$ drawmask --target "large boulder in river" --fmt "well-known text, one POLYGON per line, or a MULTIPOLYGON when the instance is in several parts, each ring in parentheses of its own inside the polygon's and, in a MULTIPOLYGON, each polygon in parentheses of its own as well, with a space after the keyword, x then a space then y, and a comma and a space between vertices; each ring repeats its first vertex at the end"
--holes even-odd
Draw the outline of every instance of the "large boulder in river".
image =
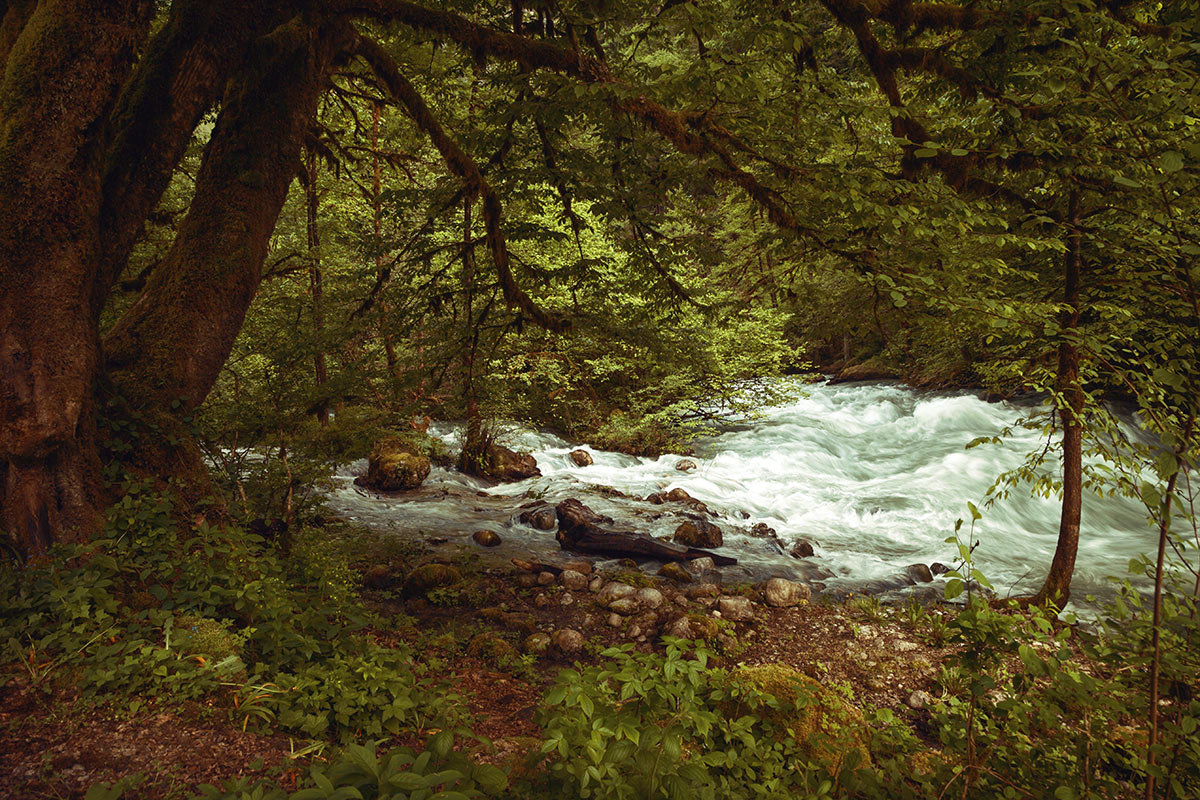
POLYGON ((376 442, 368 458, 368 471, 366 475, 355 480, 356 484, 372 489, 383 491, 396 491, 416 489, 428 477, 431 467, 430 460, 411 439, 398 437, 385 437, 376 442))
POLYGON ((899 374, 896 369, 881 358, 877 356, 863 362, 844 367, 829 384, 835 384, 848 382, 889 380, 898 378, 899 374))
POLYGON ((584 467, 594 464, 594 458, 586 451, 582 449, 576 449, 568 454, 573 463, 577 466, 584 467))
POLYGON ((679 525, 673 534, 673 540, 688 547, 707 548, 719 547, 723 545, 723 537, 721 529, 713 523, 700 519, 688 520, 679 525))
POLYGON ((463 464, 463 471, 472 474, 502 482, 513 482, 540 476, 541 472, 534 457, 528 453, 518 452, 498 444, 492 443, 487 446, 484 457, 475 464, 463 464))

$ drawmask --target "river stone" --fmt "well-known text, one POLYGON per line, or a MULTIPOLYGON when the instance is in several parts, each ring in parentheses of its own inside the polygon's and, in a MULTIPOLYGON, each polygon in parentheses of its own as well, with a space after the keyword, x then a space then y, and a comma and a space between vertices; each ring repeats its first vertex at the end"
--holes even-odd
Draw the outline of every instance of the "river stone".
POLYGON ((552 585, 555 581, 555 577, 554 573, 547 571, 542 571, 537 576, 537 583, 543 586, 552 585))
POLYGON ((712 558, 707 556, 699 558, 692 559, 687 562, 687 566, 690 572, 694 573, 702 573, 715 571, 716 566, 712 558))
POLYGON ((681 459, 676 463, 674 468, 679 471, 685 472, 697 469, 697 465, 696 462, 690 459, 681 459))
POLYGON ((582 449, 576 449, 568 454, 571 460, 579 467, 585 467, 593 464, 595 459, 586 451, 582 449))
POLYGON ((750 529, 750 535, 756 538, 777 538, 776 530, 765 523, 760 522, 753 525, 750 529))
POLYGON ((537 585, 537 575, 528 572, 524 572, 517 575, 516 580, 517 584, 523 588, 530 588, 537 585))
POLYGON ((638 590, 634 595, 641 608, 651 610, 660 608, 664 604, 665 600, 664 595, 657 589, 650 587, 645 587, 638 590))
POLYGON ((623 622, 623 618, 618 614, 614 612, 609 614, 607 618, 607 624, 612 627, 616 628, 621 626, 623 622))
POLYGON ((809 600, 811 593, 807 585, 777 577, 769 579, 763 583, 761 588, 765 603, 770 606, 778 608, 783 608, 796 606, 809 600))
POLYGON ((593 568, 590 562, 579 560, 575 560, 564 563, 563 565, 563 569, 568 570, 573 570, 585 576, 591 574, 593 568))
POLYGON ((552 530, 557 526, 558 520, 557 514, 554 508, 548 505, 544 505, 535 508, 529 509, 521 513, 519 517, 520 522, 540 530, 552 530))
POLYGON ((564 569, 560 574, 558 580, 565 589, 572 591, 579 591, 585 589, 588 584, 588 580, 586 576, 575 570, 571 569, 564 569))
POLYGON ((486 529, 482 529, 475 532, 472 536, 473 540, 478 544, 485 547, 495 547, 501 544, 501 538, 496 532, 486 529))
POLYGON ((796 558, 808 558, 813 557, 815 553, 813 545, 811 542, 805 539, 800 539, 795 542, 790 552, 791 555, 796 558))
POLYGON ((930 583, 933 579, 933 574, 929 566, 922 564, 913 564, 908 566, 904 570, 904 575, 916 583, 930 583))
POLYGON ((735 622, 754 620, 753 608, 749 598, 742 596, 720 597, 717 603, 718 610, 723 617, 735 622))
POLYGON ((688 598, 694 599, 719 597, 721 593, 720 587, 716 584, 711 582, 706 582, 693 585, 686 588, 685 593, 688 598))
POLYGON ((550 636, 550 647, 556 654, 566 657, 579 653, 583 649, 585 641, 581 633, 572 629, 559 629, 550 636))
POLYGON ((525 638, 523 644, 523 649, 525 653, 537 655, 545 654, 549 648, 551 643, 551 637, 545 633, 539 632, 535 632, 525 638))
POLYGON ((625 616, 630 616, 637 613, 640 609, 640 604, 636 597, 631 595, 618 598, 609 603, 607 607, 612 612, 625 616))
POLYGON ((940 562, 935 562, 929 566, 932 575, 940 575, 950 571, 950 567, 940 562))
POLYGON ((716 525, 705 520, 688 520, 679 525, 675 531, 673 537, 674 541, 689 547, 702 548, 711 548, 723 546, 723 538, 721 529, 716 525))
POLYGON ((430 459, 418 451, 417 447, 412 441, 399 437, 386 437, 376 441, 368 457, 368 473, 355 481, 359 484, 372 489, 383 491, 395 491, 416 489, 428 477, 431 467, 430 459))
POLYGON ((682 565, 677 562, 668 562, 659 569, 658 575, 683 583, 690 583, 693 579, 691 573, 682 565))
POLYGON ((598 594, 605 584, 604 578, 596 574, 591 580, 588 586, 589 591, 598 594))
POLYGON ((636 591, 633 586, 617 581, 611 581, 602 587, 596 601, 601 605, 607 606, 618 599, 633 595, 636 591))

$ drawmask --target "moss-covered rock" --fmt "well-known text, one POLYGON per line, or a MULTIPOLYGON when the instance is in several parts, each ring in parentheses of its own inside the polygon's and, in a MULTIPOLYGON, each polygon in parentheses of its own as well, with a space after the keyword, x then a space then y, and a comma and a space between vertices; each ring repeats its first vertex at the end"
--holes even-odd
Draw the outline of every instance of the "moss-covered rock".
POLYGON ((415 568, 407 577, 404 584, 404 594, 408 596, 424 596, 433 589, 456 584, 462 580, 462 576, 458 569, 450 565, 437 563, 430 563, 415 568))
POLYGON ((468 644, 466 650, 467 654, 496 665, 511 661, 517 654, 515 648, 508 642, 495 633, 491 632, 483 632, 473 637, 468 644))
POLYGON ((700 548, 715 548, 723 545, 723 535, 719 526, 705 520, 699 519, 695 520, 688 520, 679 525, 672 536, 674 541, 689 547, 700 548))
POLYGON ((776 711, 760 711, 778 725, 792 730, 799 748, 812 760, 826 767, 834 776, 846 766, 849 753, 857 754, 857 765, 869 765, 870 757, 867 747, 870 739, 870 731, 861 710, 854 705, 847 693, 823 684, 796 669, 783 664, 772 664, 737 667, 729 673, 733 680, 771 695, 782 702, 783 707, 776 711))
POLYGON ((392 436, 378 440, 373 447, 368 459, 368 474, 355 482, 379 491, 396 491, 416 489, 429 476, 432 461, 413 437, 392 436))

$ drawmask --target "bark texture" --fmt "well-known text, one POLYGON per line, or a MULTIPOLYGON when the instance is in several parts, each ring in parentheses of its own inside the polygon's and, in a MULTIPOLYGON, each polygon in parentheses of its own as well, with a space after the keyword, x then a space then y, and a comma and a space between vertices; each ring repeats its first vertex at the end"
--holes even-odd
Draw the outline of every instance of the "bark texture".
POLYGON ((43 553, 54 538, 83 539, 95 529, 100 487, 93 392, 101 355, 91 298, 99 248, 99 209, 105 122, 147 30, 152 3, 135 0, 62 0, 38 3, 20 25, 28 5, 12 5, 0 26, 7 51, 0 91, 0 191, 5 206, 0 214, 0 471, 3 479, 0 524, 26 553, 43 553))

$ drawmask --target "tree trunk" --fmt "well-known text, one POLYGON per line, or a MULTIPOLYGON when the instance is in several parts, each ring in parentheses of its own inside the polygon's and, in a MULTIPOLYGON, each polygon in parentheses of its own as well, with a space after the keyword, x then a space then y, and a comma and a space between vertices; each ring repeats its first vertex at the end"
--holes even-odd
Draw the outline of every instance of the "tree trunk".
POLYGON ((175 400, 182 414, 195 409, 206 397, 232 347, 261 278, 261 267, 276 220, 296 171, 303 137, 315 113, 340 37, 306 27, 297 19, 278 29, 256 47, 246 74, 230 83, 197 179, 194 197, 174 243, 140 297, 112 329, 104 343, 114 381, 144 408, 169 409, 175 400))
MULTIPOLYGON (((372 180, 373 244, 375 252, 376 279, 382 280, 384 272, 382 242, 382 161, 380 157, 379 136, 379 128, 381 113, 381 102, 372 102, 372 123, 370 144, 372 156, 372 180)), ((378 332, 384 346, 386 362, 389 379, 394 381, 398 375, 398 366, 395 346, 388 328, 386 316, 386 302, 382 296, 376 301, 378 332)))
POLYGON ((25 554, 42 554, 53 540, 85 540, 99 525, 100 467, 96 446, 94 386, 99 377, 100 351, 92 298, 100 236, 99 219, 106 120, 146 32, 152 3, 135 1, 64 0, 9 6, 0 25, 6 63, 0 87, 0 195, 6 202, 0 218, 0 528, 12 535, 25 554))
POLYGON ((472 221, 472 197, 464 199, 462 256, 465 292, 464 331, 463 391, 466 416, 466 427, 460 459, 460 470, 470 474, 482 474, 486 463, 488 446, 479 407, 475 378, 475 364, 478 339, 473 312, 475 280, 475 258, 471 235, 472 221))
POLYGON ((314 116, 335 56, 349 40, 349 26, 342 22, 315 28, 296 18, 256 43, 244 69, 227 86, 220 113, 198 174, 192 203, 172 246, 138 298, 105 338, 104 345, 114 386, 162 432, 139 442, 130 466, 147 474, 179 476, 192 487, 184 499, 197 499, 208 490, 207 471, 180 419, 202 403, 216 380, 238 334, 261 279, 261 268, 276 221, 300 162, 301 144, 314 116))
POLYGON ((320 240, 317 225, 319 202, 317 187, 317 163, 315 154, 310 150, 305 150, 306 202, 306 229, 310 263, 310 291, 311 295, 315 345, 314 358, 314 380, 317 391, 321 396, 317 410, 317 416, 321 426, 327 426, 329 421, 329 408, 327 398, 323 396, 327 378, 326 359, 323 343, 323 326, 324 316, 321 265, 319 255, 320 240))
POLYGON ((1082 418, 1085 397, 1079 379, 1079 350, 1076 338, 1080 319, 1080 282, 1082 261, 1078 226, 1080 214, 1078 190, 1073 189, 1070 196, 1068 222, 1068 246, 1064 258, 1064 309, 1060 316, 1061 340, 1058 356, 1058 389, 1063 399, 1059 409, 1063 430, 1063 495, 1058 542, 1049 572, 1033 603, 1052 606, 1062 609, 1069 600, 1071 583, 1079 541, 1082 498, 1082 418))

